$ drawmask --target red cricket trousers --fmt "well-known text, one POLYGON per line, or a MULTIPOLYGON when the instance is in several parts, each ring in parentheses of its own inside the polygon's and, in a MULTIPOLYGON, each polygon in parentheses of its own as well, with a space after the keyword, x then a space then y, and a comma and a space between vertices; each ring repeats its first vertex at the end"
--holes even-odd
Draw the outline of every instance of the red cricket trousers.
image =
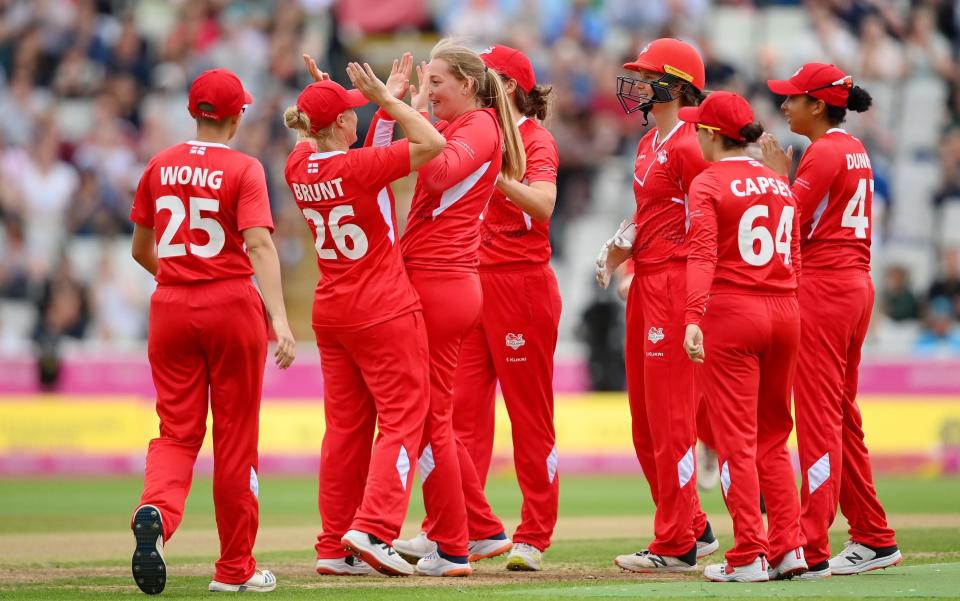
POLYGON ((721 293, 711 295, 702 323, 705 360, 698 370, 698 384, 703 392, 721 472, 721 487, 733 522, 735 544, 726 554, 728 564, 735 567, 748 565, 763 553, 771 565, 777 565, 786 553, 802 545, 799 520, 800 506, 790 457, 786 444, 793 426, 790 409, 791 393, 800 341, 800 315, 796 297, 721 293), (769 527, 765 534, 759 502, 761 492, 765 500, 769 527))
POLYGON ((632 419, 633 444, 656 506, 654 525, 655 538, 648 547, 652 553, 677 557, 689 552, 705 528, 707 519, 700 507, 695 478, 696 408, 693 364, 683 350, 684 314, 686 303, 686 263, 675 261, 653 273, 638 272, 632 281, 627 302, 625 358, 628 394, 632 419))
POLYGON ((850 524, 849 536, 852 540, 869 546, 882 547, 895 545, 895 532, 888 527, 885 514, 876 494, 868 452, 864 439, 861 415, 856 400, 861 349, 867 332, 874 301, 874 288, 868 271, 852 270, 841 273, 804 269, 799 294, 802 323, 797 379, 794 385, 799 453, 802 477, 801 498, 803 510, 801 522, 806 539, 805 554, 810 566, 830 558, 828 530, 835 518, 838 505, 850 524))
POLYGON ((458 439, 453 428, 453 387, 463 339, 480 317, 482 295, 479 277, 476 273, 408 268, 411 281, 421 298, 427 330, 429 349, 430 383, 429 407, 421 444, 422 450, 418 464, 421 474, 429 538, 437 543, 441 553, 457 556, 468 556, 468 509, 471 513, 470 523, 477 525, 479 537, 485 538, 504 531, 503 526, 487 504, 479 477, 465 446, 458 439), (465 490, 474 503, 468 508, 465 499, 465 490))
MULTIPOLYGON (((559 483, 554 415, 553 381, 554 355, 562 303, 556 278, 548 264, 515 271, 480 271, 483 305, 480 322, 467 335, 463 342, 454 392, 454 430, 467 449, 483 485, 491 464, 494 438, 496 384, 498 379, 512 426, 514 462, 523 499, 520 523, 512 538, 542 550, 548 549, 557 519, 559 483)), ((477 524, 471 519, 468 525, 471 539, 484 538, 497 533, 483 533, 484 523, 477 524)), ((486 504, 469 498, 472 490, 465 490, 469 518, 476 516, 469 507, 486 504)))
POLYGON ((213 413, 214 501, 221 550, 214 578, 223 583, 243 583, 254 574, 256 563, 252 553, 258 526, 258 433, 260 401, 267 346, 267 315, 261 298, 248 277, 184 285, 158 285, 151 299, 148 341, 148 355, 157 392, 156 408, 160 421, 160 435, 150 442, 146 460, 144 489, 139 503, 155 505, 161 512, 165 541, 171 537, 181 522, 185 501, 191 486, 194 464, 205 435, 208 401, 213 413))
POLYGON ((315 327, 324 381, 324 410, 326 427, 321 454, 318 503, 323 527, 315 546, 318 559, 344 557, 348 555, 340 541, 347 530, 354 529, 373 535, 389 544, 398 537, 406 512, 428 404, 428 357, 426 327, 419 309, 363 329, 346 331, 315 327))

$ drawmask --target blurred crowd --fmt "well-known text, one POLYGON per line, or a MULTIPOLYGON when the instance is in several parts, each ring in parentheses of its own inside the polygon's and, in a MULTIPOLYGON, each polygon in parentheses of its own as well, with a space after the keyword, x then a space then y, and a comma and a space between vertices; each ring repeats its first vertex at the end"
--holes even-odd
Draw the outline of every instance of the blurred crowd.
MULTIPOLYGON (((633 202, 627 179, 637 141, 644 131, 641 118, 624 115, 615 97, 616 76, 650 39, 667 35, 695 42, 706 58, 708 87, 732 89, 750 97, 763 123, 786 143, 803 146, 789 134, 763 81, 788 75, 805 60, 833 62, 855 74, 859 83, 899 89, 908 81, 933 81, 942 91, 942 118, 907 160, 932 165, 936 184, 925 198, 897 194, 898 134, 888 126, 900 118, 882 103, 849 127, 866 142, 876 170, 875 246, 881 247, 898 235, 890 217, 898 203, 928 203, 934 212, 960 207, 960 73, 960 13, 955 2, 926 0, 812 0, 804 2, 677 0, 323 0, 236 1, 216 0, 0 0, 0 304, 30 304, 34 314, 0 313, 0 349, 18 344, 9 331, 44 345, 66 337, 104 343, 143 340, 150 283, 128 260, 129 206, 144 163, 158 150, 193 136, 193 124, 186 111, 186 90, 196 74, 215 65, 235 70, 254 97, 234 146, 259 158, 265 164, 285 275, 313 262, 308 234, 283 182, 282 168, 293 141, 280 116, 308 79, 299 57, 306 51, 342 82, 347 59, 362 58, 382 68, 401 51, 412 50, 419 61, 439 37, 455 35, 478 49, 498 41, 520 48, 532 58, 540 81, 553 86, 553 112, 547 124, 559 143, 561 163, 552 236, 558 265, 589 252, 591 260, 601 240, 579 240, 571 227, 598 207, 598 178, 613 163, 625 171, 619 204, 625 217, 633 202), (755 32, 764 17, 787 14, 796 24, 788 51, 768 44, 755 32), (717 31, 719 10, 734 27, 740 14, 753 24, 744 31, 717 31), (742 42, 750 52, 735 53, 730 44, 742 42)), ((933 235, 928 281, 914 281, 914 268, 888 255, 877 273, 879 311, 889 319, 926 325, 910 341, 918 353, 959 352, 960 277, 956 247, 943 246, 933 235)), ((596 308, 602 297, 589 306, 564 307, 586 317, 585 342, 608 347, 611 338, 595 328, 622 329, 617 313, 596 308)))

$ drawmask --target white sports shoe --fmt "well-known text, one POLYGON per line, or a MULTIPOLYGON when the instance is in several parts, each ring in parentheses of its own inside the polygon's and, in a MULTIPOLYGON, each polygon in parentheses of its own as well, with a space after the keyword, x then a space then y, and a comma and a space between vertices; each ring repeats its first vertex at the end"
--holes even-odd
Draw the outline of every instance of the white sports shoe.
POLYGON ((541 571, 543 567, 542 551, 526 543, 519 542, 514 543, 507 560, 506 569, 512 571, 541 571))
POLYGON ((417 536, 411 539, 395 539, 392 543, 393 548, 406 560, 411 563, 416 564, 418 560, 436 551, 438 547, 436 543, 430 540, 425 532, 420 532, 417 536))
POLYGON ((140 590, 147 594, 159 594, 164 590, 166 579, 166 567, 163 552, 163 537, 162 518, 158 508, 152 505, 143 505, 136 510, 131 526, 136 542, 135 550, 131 560, 133 577, 140 590))
POLYGON ((808 570, 808 566, 805 560, 802 546, 788 552, 777 566, 769 565, 767 569, 769 580, 786 580, 802 574, 808 570))
POLYGON ((422 575, 440 577, 463 577, 471 575, 473 570, 469 563, 457 563, 449 561, 441 557, 436 550, 419 560, 416 565, 416 572, 422 575))
POLYGON ((810 566, 807 571, 800 574, 796 579, 803 580, 819 580, 831 577, 832 573, 828 561, 824 561, 817 564, 810 566))
POLYGON ((763 556, 758 556, 752 563, 744 566, 736 567, 729 566, 726 562, 722 564, 712 564, 707 566, 704 570, 704 576, 707 580, 715 582, 765 582, 769 580, 767 568, 767 562, 763 556))
POLYGON ((719 550, 719 543, 712 531, 711 525, 708 521, 704 530, 700 537, 696 541, 697 548, 696 555, 697 560, 708 556, 719 550))
POLYGON ((617 556, 614 563, 623 570, 640 573, 680 573, 697 571, 696 559, 692 565, 680 558, 655 554, 646 549, 637 553, 617 556))
POLYGON ((329 559, 318 559, 315 568, 316 572, 321 575, 342 576, 364 576, 374 572, 373 568, 360 558, 352 555, 343 558, 329 559))
POLYGON ((344 548, 359 556, 374 569, 388 576, 409 576, 414 574, 414 568, 398 554, 391 546, 372 535, 356 530, 349 530, 341 539, 344 548))
POLYGON ((854 575, 878 569, 883 569, 897 565, 902 562, 902 555, 898 547, 873 548, 853 541, 848 541, 844 549, 838 554, 829 560, 830 569, 833 575, 854 575))
POLYGON ((494 557, 504 554, 511 550, 513 543, 508 537, 504 539, 483 539, 468 542, 469 561, 472 562, 494 557))
POLYGON ((243 584, 228 584, 219 582, 215 580, 211 581, 207 589, 212 592, 251 592, 266 593, 275 590, 277 583, 276 577, 268 570, 261 570, 257 569, 252 577, 243 584))

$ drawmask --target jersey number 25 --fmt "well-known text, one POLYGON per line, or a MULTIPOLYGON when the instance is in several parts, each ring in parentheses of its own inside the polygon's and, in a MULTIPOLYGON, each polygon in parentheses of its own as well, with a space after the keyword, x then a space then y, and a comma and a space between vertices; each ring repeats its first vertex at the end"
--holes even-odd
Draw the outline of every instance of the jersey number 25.
MULTIPOLYGON (((225 243, 225 233, 222 226, 216 219, 202 216, 200 211, 205 211, 215 213, 219 211, 219 201, 212 198, 190 197, 188 202, 190 215, 189 229, 194 230, 202 230, 208 234, 210 240, 205 244, 200 245, 190 242, 189 247, 190 254, 203 258, 215 257, 223 248, 225 243)), ((170 218, 158 244, 158 259, 183 256, 187 254, 187 245, 183 243, 173 243, 172 241, 186 217, 185 205, 181 198, 170 194, 157 199, 155 203, 156 211, 166 210, 170 212, 170 218)))

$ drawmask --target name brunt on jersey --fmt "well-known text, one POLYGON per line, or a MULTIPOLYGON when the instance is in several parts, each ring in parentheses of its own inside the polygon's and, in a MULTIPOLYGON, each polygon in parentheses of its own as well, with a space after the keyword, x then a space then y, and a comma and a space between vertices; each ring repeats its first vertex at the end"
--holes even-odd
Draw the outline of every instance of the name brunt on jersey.
POLYGON ((290 184, 297 200, 305 202, 317 202, 345 197, 342 187, 342 176, 331 180, 309 184, 305 184, 293 182, 290 184))

